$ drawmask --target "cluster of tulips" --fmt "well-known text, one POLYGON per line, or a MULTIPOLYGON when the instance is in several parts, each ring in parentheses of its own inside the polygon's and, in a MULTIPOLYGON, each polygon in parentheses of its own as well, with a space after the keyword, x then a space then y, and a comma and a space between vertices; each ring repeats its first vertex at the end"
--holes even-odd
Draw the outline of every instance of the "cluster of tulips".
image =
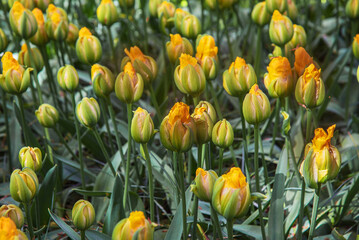
MULTIPOLYGON (((257 49, 254 67, 238 56, 223 73, 223 88, 229 95, 238 99, 241 117, 243 144, 243 163, 241 169, 235 157, 230 171, 223 173, 223 150, 229 147, 233 153, 234 132, 230 122, 223 118, 213 83, 220 73, 217 42, 213 36, 201 33, 201 22, 196 16, 167 1, 149 0, 149 10, 152 17, 157 18, 159 30, 168 41, 164 47, 170 66, 170 75, 166 87, 176 91, 175 86, 185 96, 186 102, 176 102, 167 115, 163 117, 152 85, 159 74, 156 61, 136 46, 124 50, 126 55, 118 65, 110 27, 121 18, 114 3, 110 0, 102 0, 96 11, 98 21, 107 28, 115 71, 99 64, 102 56, 102 43, 87 27, 80 28, 70 22, 65 10, 45 0, 30 0, 10 1, 9 20, 12 32, 25 41, 16 60, 12 52, 5 52, 1 58, 2 66, 0 85, 4 92, 17 97, 25 146, 19 151, 19 159, 22 169, 13 170, 10 180, 10 192, 13 199, 20 203, 25 212, 30 239, 34 239, 41 231, 34 232, 31 214, 31 206, 39 207, 35 199, 39 191, 38 175, 43 166, 43 152, 38 148, 32 146, 22 95, 30 88, 36 108, 35 114, 44 131, 44 149, 51 164, 56 164, 53 155, 54 150, 51 144, 50 130, 56 133, 74 160, 79 162, 82 190, 86 189, 85 172, 86 166, 83 155, 82 128, 84 127, 94 135, 113 177, 120 175, 120 171, 115 168, 107 148, 97 129, 101 116, 110 117, 119 154, 125 162, 123 209, 129 209, 130 173, 132 155, 136 154, 131 140, 141 145, 141 153, 147 164, 149 192, 150 218, 146 218, 142 211, 128 211, 129 216, 119 221, 112 231, 112 239, 154 239, 155 215, 154 184, 151 159, 147 145, 158 131, 161 145, 174 154, 172 163, 179 185, 176 198, 182 212, 183 240, 188 238, 187 225, 192 224, 191 238, 196 239, 198 225, 198 201, 208 202, 211 207, 211 215, 218 238, 223 239, 221 225, 217 213, 226 219, 228 239, 233 239, 233 220, 244 216, 255 200, 258 209, 262 238, 266 239, 262 200, 258 195, 261 191, 259 175, 259 146, 261 142, 260 125, 270 117, 272 110, 268 97, 259 87, 261 50, 257 49), (77 154, 70 148, 59 129, 59 119, 63 114, 58 87, 71 96, 71 104, 78 145, 77 154), (196 175, 190 187, 194 194, 193 223, 188 222, 184 157, 192 148, 196 144, 198 153, 196 175), (78 60, 83 64, 91 67, 90 75, 94 97, 84 97, 78 102, 75 95, 81 87, 79 75, 73 64, 66 65, 64 58, 67 54, 70 64, 72 60, 69 48, 75 50, 78 60), (126 157, 123 151, 123 134, 118 127, 113 101, 110 97, 112 93, 127 106, 128 131, 126 157), (53 79, 46 46, 51 41, 61 50, 60 67, 57 72, 57 84, 53 79), (152 103, 156 110, 154 114, 161 123, 157 132, 150 113, 139 106, 134 112, 134 106, 143 96, 147 89, 150 93, 152 103), (250 184, 251 170, 246 138, 254 128, 254 164, 255 188, 250 184), (45 103, 38 75, 45 65, 48 83, 53 104, 45 103), (219 148, 218 171, 211 170, 213 164, 204 152, 212 143, 219 148), (209 88, 214 106, 208 101, 201 101, 201 95, 209 88)), ((293 94, 298 106, 306 110, 307 124, 304 156, 299 167, 294 155, 289 157, 293 162, 299 183, 303 183, 315 190, 315 194, 309 239, 313 238, 316 225, 318 202, 321 185, 337 177, 341 164, 340 152, 331 143, 336 125, 329 127, 326 131, 321 128, 315 129, 313 139, 312 118, 315 109, 325 103, 327 97, 320 67, 305 50, 307 39, 305 29, 291 22, 299 14, 294 1, 266 0, 255 5, 251 14, 252 21, 258 25, 258 42, 264 26, 269 24, 269 37, 274 46, 264 78, 264 86, 270 97, 275 99, 272 151, 279 127, 280 110, 283 117, 282 131, 287 149, 291 148, 290 123, 290 106, 293 94)), ((0 239, 28 239, 22 230, 25 221, 22 209, 13 204, 0 207, 0 239)), ((95 223, 95 209, 89 201, 81 199, 74 204, 72 211, 72 223, 81 233, 81 238, 85 240, 85 231, 95 223)), ((205 0, 204 4, 212 11, 229 9, 235 1, 205 0)), ((134 6, 134 0, 119 0, 120 7, 124 9, 128 19, 134 6)), ((0 28, 0 52, 5 51, 8 40, 4 33, 0 28)), ((353 47, 354 56, 359 59, 359 34, 354 38, 353 47)), ((346 11, 348 16, 355 20, 359 12, 347 7, 346 11)), ((301 240, 303 219, 299 219, 297 237, 301 240)), ((147 37, 144 45, 147 53, 148 45, 147 37)))

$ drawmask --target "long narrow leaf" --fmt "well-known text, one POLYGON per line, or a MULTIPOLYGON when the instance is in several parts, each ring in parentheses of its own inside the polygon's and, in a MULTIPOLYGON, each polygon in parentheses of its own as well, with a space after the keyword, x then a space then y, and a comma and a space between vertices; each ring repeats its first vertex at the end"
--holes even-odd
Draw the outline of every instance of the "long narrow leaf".
POLYGON ((73 240, 81 240, 80 236, 68 225, 60 218, 56 215, 54 213, 53 214, 49 208, 48 210, 49 214, 56 223, 68 236, 69 237, 73 240))

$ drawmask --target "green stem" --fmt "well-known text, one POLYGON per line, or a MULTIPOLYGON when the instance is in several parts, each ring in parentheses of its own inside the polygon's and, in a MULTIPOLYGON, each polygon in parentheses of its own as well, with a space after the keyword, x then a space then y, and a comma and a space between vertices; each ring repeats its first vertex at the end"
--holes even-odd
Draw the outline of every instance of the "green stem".
POLYGON ((8 26, 9 32, 13 33, 11 35, 11 37, 12 39, 15 44, 15 49, 19 51, 20 49, 20 45, 18 40, 16 36, 12 30, 9 20, 9 17, 7 16, 7 12, 5 7, 4 6, 2 1, 0 1, 0 7, 3 11, 3 15, 5 19, 6 25, 8 26))
POLYGON ((230 58, 230 62, 234 60, 234 56, 232 46, 230 39, 230 38, 226 22, 225 21, 222 10, 221 13, 221 17, 224 24, 224 30, 227 40, 229 50, 230 58))
POLYGON ((153 104, 155 108, 157 113, 156 114, 157 117, 160 123, 162 121, 163 117, 161 113, 161 111, 157 101, 156 95, 152 85, 150 84, 149 83, 150 96, 152 103, 153 104))
POLYGON ((8 151, 9 163, 8 167, 9 173, 12 173, 12 167, 13 169, 12 162, 12 149, 10 136, 10 132, 8 115, 8 111, 6 101, 6 93, 1 87, 2 97, 2 102, 4 114, 6 131, 6 138, 8 151))
POLYGON ((81 240, 85 240, 86 239, 85 236, 85 230, 81 230, 81 240))
MULTIPOLYGON (((201 6, 201 23, 202 29, 205 30, 204 19, 204 8, 205 8, 204 4, 204 0, 200 0, 201 6)), ((218 41, 217 44, 218 46, 218 41)), ((204 32, 206 31, 202 31, 204 32)))
POLYGON ((68 151, 72 156, 73 158, 77 160, 77 156, 75 154, 71 149, 67 143, 66 142, 60 131, 56 126, 55 128, 53 128, 60 139, 60 140, 68 151))
POLYGON ((62 43, 60 40, 58 43, 60 49, 61 55, 60 53, 63 64, 64 66, 66 64, 65 57, 65 53, 63 48, 62 43))
POLYGON ((245 171, 247 179, 251 178, 250 177, 249 170, 249 165, 248 152, 247 143, 246 138, 247 140, 246 132, 247 128, 246 127, 245 121, 243 113, 243 98, 240 98, 239 105, 240 109, 240 113, 242 128, 242 141, 244 153, 243 160, 244 158, 245 167, 245 171))
POLYGON ((222 175, 223 161, 223 156, 224 150, 225 149, 221 148, 219 150, 219 175, 222 175))
POLYGON ((105 125, 107 132, 109 140, 109 142, 111 153, 112 155, 115 152, 113 143, 112 138, 112 134, 109 125, 108 117, 106 109, 106 104, 104 103, 104 99, 100 98, 102 99, 99 99, 100 103, 101 112, 104 118, 105 125))
POLYGON ((192 239, 196 240, 197 238, 196 233, 197 235, 197 226, 198 210, 198 203, 199 201, 197 196, 194 196, 194 202, 193 209, 194 217, 193 222, 192 235, 192 239))
POLYGON ((212 203, 210 203, 211 209, 211 217, 214 223, 215 227, 216 228, 218 229, 218 233, 219 237, 220 240, 223 240, 223 237, 221 228, 218 217, 217 213, 214 209, 212 205, 212 203))
POLYGON ((65 42, 64 44, 64 48, 69 60, 69 63, 72 65, 74 65, 74 63, 71 56, 71 52, 70 52, 67 44, 65 42))
MULTIPOLYGON (((40 206, 38 196, 36 196, 35 199, 35 203, 34 203, 35 205, 36 225, 37 230, 41 229, 40 228, 40 222, 39 207, 40 206)), ((38 239, 41 240, 41 231, 39 231, 38 234, 38 239)))
POLYGON ((218 100, 216 93, 214 89, 211 81, 209 81, 207 82, 210 89, 211 94, 213 99, 214 99, 214 103, 217 114, 219 118, 219 120, 222 120, 223 118, 222 112, 221 112, 218 100))
POLYGON ((272 154, 274 147, 276 139, 278 126, 279 122, 279 114, 280 104, 280 100, 278 97, 276 101, 275 114, 275 121, 273 131, 272 143, 271 144, 269 155, 272 156, 272 154))
POLYGON ((32 220, 30 213, 30 204, 28 203, 24 203, 24 205, 27 221, 28 225, 28 229, 30 237, 30 239, 34 239, 34 234, 32 220))
POLYGON ((233 240, 233 221, 234 223, 233 219, 227 219, 227 223, 226 227, 227 227, 228 240, 233 240))
POLYGON ((142 13, 141 13, 143 24, 144 32, 145 52, 147 55, 148 53, 148 36, 147 29, 146 14, 145 15, 146 11, 145 9, 146 1, 147 0, 141 0, 140 2, 142 13))
POLYGON ((81 135, 80 128, 78 120, 76 116, 76 111, 75 94, 73 93, 71 93, 72 106, 73 110, 75 126, 76 130, 76 134, 77 138, 78 146, 79 157, 80 167, 81 183, 82 189, 85 189, 85 184, 84 169, 84 165, 82 148, 81 135))
POLYGON ((309 143, 311 135, 311 127, 312 115, 311 110, 307 109, 307 116, 306 131, 306 140, 305 144, 309 143))
POLYGON ((147 165, 148 171, 149 184, 150 202, 150 218, 151 222, 154 222, 154 192, 153 183, 154 183, 152 171, 152 166, 150 156, 148 150, 147 144, 141 144, 142 147, 145 154, 145 160, 147 165))
POLYGON ((98 131, 96 127, 95 126, 92 130, 99 145, 104 155, 108 165, 109 166, 114 177, 116 176, 116 171, 113 166, 107 151, 102 140, 98 131))
POLYGON ((109 39, 111 52, 112 54, 112 61, 114 62, 115 66, 116 73, 120 72, 119 71, 117 62, 115 49, 114 46, 113 38, 111 30, 111 27, 109 26, 107 26, 108 37, 109 39))
POLYGON ((20 113, 21 117, 21 121, 22 129, 24 136, 25 145, 30 146, 30 142, 28 134, 27 127, 25 120, 24 105, 21 95, 16 95, 19 103, 20 113))
POLYGON ((193 97, 193 100, 194 106, 197 106, 199 102, 199 97, 197 96, 198 97, 193 97))
POLYGON ((113 125, 113 127, 115 131, 115 135, 118 149, 120 153, 121 159, 124 159, 123 147, 122 144, 118 130, 115 117, 115 114, 112 103, 111 103, 110 99, 107 99, 108 108, 110 113, 110 117, 113 125))
POLYGON ((308 239, 308 240, 312 240, 313 238, 314 233, 316 225, 316 220, 317 214, 319 203, 319 197, 321 184, 319 183, 318 182, 318 187, 315 192, 313 204, 312 213, 310 228, 308 239))
POLYGON ((131 104, 127 104, 127 108, 128 126, 128 142, 126 167, 125 178, 125 186, 123 200, 124 209, 126 209, 126 203, 128 195, 129 181, 130 164, 131 158, 131 144, 132 140, 131 133, 132 112, 132 104, 130 103, 131 104))
MULTIPOLYGON (((179 182, 178 173, 178 169, 177 154, 178 153, 174 152, 172 154, 172 163, 175 174, 175 178, 177 182, 179 182)), ((179 187, 176 187, 176 205, 179 205, 179 199, 181 198, 180 191, 179 187)))
MULTIPOLYGON (((258 158, 259 140, 259 127, 257 123, 254 127, 255 146, 254 159, 255 169, 255 173, 256 191, 259 192, 260 192, 259 172, 259 162, 258 158)), ((261 228, 262 238, 264 240, 266 239, 264 224, 263 220, 263 216, 261 200, 259 198, 258 202, 258 206, 260 223, 261 228)))
POLYGON ((256 48, 255 65, 255 71, 258 78, 260 77, 260 68, 261 58, 261 54, 262 48, 261 50, 262 44, 261 46, 262 36, 262 27, 258 27, 257 34, 256 48))
POLYGON ((304 179, 301 179, 301 194, 300 203, 299 214, 297 230, 297 239, 302 239, 303 220, 304 214, 304 209, 305 191, 305 183, 304 179))
POLYGON ((186 206, 186 201, 185 192, 184 179, 185 177, 184 172, 184 168, 183 159, 181 153, 177 153, 178 157, 178 161, 179 177, 179 181, 181 193, 182 209, 182 215, 183 233, 183 240, 187 240, 187 225, 186 206))

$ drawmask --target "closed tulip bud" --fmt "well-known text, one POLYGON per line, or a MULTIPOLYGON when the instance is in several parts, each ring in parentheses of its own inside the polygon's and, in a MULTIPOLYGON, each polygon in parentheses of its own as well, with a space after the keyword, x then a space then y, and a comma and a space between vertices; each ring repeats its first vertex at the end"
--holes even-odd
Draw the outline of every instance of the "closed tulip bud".
POLYGON ((172 3, 167 1, 163 1, 158 7, 157 11, 157 15, 159 19, 160 25, 160 27, 163 33, 166 33, 166 28, 170 28, 173 26, 174 22, 175 11, 176 9, 175 5, 172 3))
POLYGON ((323 128, 316 128, 314 138, 312 139, 312 143, 308 143, 305 148, 304 160, 300 167, 300 172, 304 178, 305 181, 310 188, 318 188, 318 184, 324 183, 328 181, 336 178, 340 169, 341 163, 341 158, 340 153, 336 147, 331 144, 331 139, 333 135, 336 125, 333 125, 327 129, 327 133, 323 128), (312 151, 310 156, 307 155, 312 151))
POLYGON ((136 240, 134 239, 143 240, 153 240, 154 238, 153 234, 154 232, 154 228, 150 222, 146 219, 142 211, 134 211, 132 213, 131 211, 129 218, 122 219, 115 227, 112 234, 112 240, 136 240))
POLYGON ((34 58, 34 59, 33 63, 30 59, 30 55, 26 44, 23 44, 21 48, 21 51, 19 52, 18 59, 19 64, 26 66, 31 67, 37 70, 38 72, 41 71, 44 66, 42 55, 38 48, 31 48, 31 51, 34 58))
POLYGON ((96 125, 100 118, 100 108, 98 102, 93 98, 89 98, 85 97, 77 104, 76 111, 77 118, 81 124, 88 128, 92 128, 96 125))
POLYGON ((297 18, 298 14, 298 10, 296 4, 294 0, 287 0, 287 12, 290 19, 295 20, 297 18))
POLYGON ((3 89, 5 91, 8 93, 16 95, 16 94, 20 94, 26 91, 30 84, 31 79, 30 78, 30 71, 32 71, 32 68, 28 68, 25 70, 13 57, 12 53, 10 52, 6 52, 3 56, 1 60, 3 68, 3 72, 0 76, 0 85, 3 89))
POLYGON ((217 77, 218 69, 218 55, 217 57, 218 49, 216 45, 215 46, 215 41, 213 37, 209 35, 199 35, 197 38, 197 47, 196 58, 199 64, 202 68, 205 75, 206 79, 211 80, 216 78, 217 77))
POLYGON ((132 62, 128 62, 124 67, 124 71, 119 74, 116 79, 115 86, 115 91, 117 98, 124 102, 128 104, 138 101, 141 97, 143 92, 144 86, 144 82, 140 74, 136 72, 134 68, 131 63, 132 62))
POLYGON ((11 27, 14 32, 21 37, 25 39, 28 39, 32 37, 37 31, 37 23, 35 17, 31 11, 23 6, 20 2, 16 1, 13 5, 9 13, 9 18, 11 27))
POLYGON ((266 4, 267 11, 271 14, 273 14, 275 11, 276 10, 280 12, 281 13, 283 13, 286 9, 287 0, 265 0, 266 4))
POLYGON ((192 45, 187 38, 183 38, 178 34, 172 35, 174 34, 170 34, 170 36, 171 40, 166 43, 166 48, 169 59, 172 64, 175 64, 177 60, 178 60, 182 53, 184 53, 192 56, 193 54, 193 49, 192 45))
POLYGON ((125 52, 127 56, 123 59, 121 64, 123 69, 123 67, 127 64, 127 62, 131 61, 133 67, 134 67, 135 71, 141 75, 145 85, 151 84, 151 83, 157 76, 158 69, 156 61, 151 57, 143 54, 141 50, 136 46, 132 47, 131 47, 129 51, 125 48, 125 52))
POLYGON ((353 53, 356 58, 359 59, 359 34, 357 34, 354 38, 354 40, 352 46, 353 53))
POLYGON ((318 106, 323 102, 325 95, 325 86, 323 81, 320 76, 321 72, 321 69, 317 69, 314 64, 312 64, 305 69, 304 73, 298 80, 295 90, 295 96, 298 103, 303 105, 308 108, 314 108, 318 106))
POLYGON ((10 182, 10 193, 13 199, 18 202, 24 203, 28 203, 34 198, 37 193, 39 185, 38 179, 35 172, 32 169, 28 168, 24 168, 22 171, 19 169, 14 170, 11 175, 10 182))
POLYGON ((193 118, 195 125, 195 130, 196 128, 195 135, 195 142, 199 145, 206 143, 211 140, 213 126, 213 122, 210 116, 207 112, 205 107, 201 107, 199 108, 195 108, 194 113, 190 116, 193 118))
POLYGON ((294 66, 296 73, 298 77, 302 76, 306 68, 310 65, 314 63, 313 60, 312 56, 311 58, 310 56, 303 47, 300 47, 295 50, 295 59, 294 66))
POLYGON ((217 119, 216 111, 212 104, 206 101, 200 101, 196 107, 197 108, 201 108, 203 107, 207 110, 205 110, 209 115, 210 116, 213 123, 214 123, 218 120, 217 119))
POLYGON ((3 52, 6 48, 8 44, 8 40, 5 34, 1 28, 0 29, 0 52, 3 52))
POLYGON ((186 37, 191 39, 195 39, 197 36, 197 35, 201 33, 201 24, 198 18, 195 16, 191 14, 189 14, 184 17, 181 24, 181 31, 182 35, 186 37))
POLYGON ((164 0, 149 0, 149 10, 150 14, 152 17, 156 17, 158 16, 157 14, 157 10, 159 6, 163 1, 164 0))
POLYGON ((117 21, 119 16, 116 7, 112 1, 113 0, 102 0, 96 12, 97 14, 97 18, 99 22, 107 26, 111 26, 113 23, 117 21))
POLYGON ((76 228, 82 231, 83 231, 89 228, 95 221, 95 211, 91 203, 85 200, 78 200, 74 205, 72 209, 72 221, 76 228))
POLYGON ((211 9, 211 10, 215 10, 219 7, 220 10, 232 7, 233 3, 234 5, 235 0, 205 0, 205 5, 211 9))
POLYGON ((213 189, 215 181, 219 178, 215 171, 211 170, 207 171, 199 167, 196 171, 196 176, 194 180, 194 184, 191 185, 191 191, 201 200, 207 202, 211 202, 212 198, 213 189))
POLYGON ((174 21, 175 27, 178 32, 181 33, 181 31, 182 21, 185 16, 190 15, 190 13, 186 11, 181 9, 182 8, 178 8, 175 10, 174 21))
POLYGON ((76 42, 79 36, 79 30, 77 26, 75 24, 71 23, 69 25, 69 29, 68 34, 66 38, 66 43, 71 44, 69 45, 74 45, 76 42))
POLYGON ((258 124, 263 121, 267 119, 269 117, 271 109, 270 107, 270 103, 267 96, 260 90, 257 84, 254 84, 247 95, 245 97, 243 103, 243 114, 246 121, 250 124, 258 124))
POLYGON ((27 236, 20 230, 16 228, 16 225, 12 219, 8 217, 0 217, 0 235, 2 239, 10 240, 28 240, 27 236))
POLYGON ((175 83, 178 88, 182 93, 192 95, 190 96, 196 97, 200 95, 204 91, 206 84, 206 79, 203 71, 200 65, 198 64, 196 59, 187 54, 181 54, 180 61, 180 65, 177 66, 174 73, 174 77, 175 83))
POLYGON ((234 134, 233 129, 231 125, 226 119, 222 119, 215 124, 212 131, 212 142, 217 146, 221 148, 226 148, 231 146, 233 142, 234 138, 234 134))
POLYGON ((294 88, 295 84, 295 80, 294 79, 289 61, 287 58, 279 56, 272 59, 267 69, 268 73, 264 74, 264 82, 265 86, 268 90, 269 95, 275 98, 280 98, 289 96, 292 92, 294 88))
POLYGON ((29 147, 23 147, 19 152, 19 159, 20 163, 23 168, 29 168, 36 172, 38 172, 41 170, 42 166, 42 154, 40 149, 36 147, 35 148, 29 147))
POLYGON ((154 126, 153 121, 149 113, 145 110, 139 107, 138 107, 134 114, 132 121, 131 128, 131 133, 132 137, 136 142, 141 143, 147 143, 151 138, 154 134, 154 126))
POLYGON ((11 9, 16 1, 17 1, 22 4, 25 8, 30 10, 34 8, 35 4, 35 1, 33 0, 8 0, 9 9, 10 7, 11 9))
POLYGON ((251 202, 251 195, 248 183, 240 168, 232 167, 228 173, 224 174, 216 180, 213 188, 212 201, 213 208, 220 214, 224 217, 229 220, 242 216, 246 213, 251 202))
POLYGON ((294 33, 292 38, 285 46, 286 53, 289 54, 289 52, 293 49, 297 47, 305 47, 307 43, 307 36, 305 31, 303 27, 299 25, 293 24, 294 33))
POLYGON ((91 68, 91 76, 94 93, 99 97, 103 98, 107 98, 113 92, 115 83, 115 77, 112 72, 111 70, 104 66, 98 64, 94 64, 91 68))
POLYGON ((177 102, 172 108, 167 116, 163 120, 160 126, 160 135, 161 143, 168 149, 172 151, 181 152, 186 152, 192 147, 195 135, 194 122, 192 118, 189 113, 189 106, 181 102, 177 102))
POLYGON ((293 34, 293 32, 294 34, 292 21, 286 16, 282 15, 279 11, 275 10, 272 16, 272 17, 269 28, 269 34, 271 42, 279 46, 283 46, 292 39, 293 34))
POLYGON ((274 48, 272 54, 269 54, 269 59, 271 59, 275 57, 283 56, 282 49, 280 47, 273 44, 272 45, 274 48))
POLYGON ((241 97, 248 93, 250 89, 253 85, 257 83, 257 78, 254 70, 252 65, 246 63, 243 58, 237 57, 235 61, 231 65, 228 70, 223 73, 223 86, 226 91, 229 95, 237 97, 241 97))
POLYGON ((40 124, 44 127, 49 128, 54 128, 57 123, 59 119, 59 114, 56 108, 52 106, 49 104, 42 104, 35 112, 35 114, 40 124))
POLYGON ((45 11, 48 7, 49 5, 53 3, 53 0, 34 0, 35 4, 35 6, 43 11, 45 11))
POLYGON ((271 17, 266 8, 266 2, 264 1, 256 4, 253 9, 251 15, 252 21, 258 25, 258 26, 262 27, 270 22, 271 17))
POLYGON ((52 4, 50 4, 47 10, 47 20, 45 24, 46 31, 50 39, 52 39, 58 41, 62 41, 66 39, 69 29, 69 25, 68 18, 66 13, 62 8, 56 7, 52 4))
POLYGON ((65 65, 58 70, 57 77, 58 83, 63 90, 70 92, 74 92, 77 88, 79 84, 79 78, 78 74, 76 70, 73 66, 69 65, 65 65))
POLYGON ((120 7, 124 9, 127 9, 125 8, 129 9, 133 8, 134 4, 135 4, 135 0, 119 0, 120 7))
POLYGON ((0 217, 4 217, 9 218, 15 223, 16 227, 16 228, 21 229, 24 224, 24 216, 22 211, 20 208, 13 204, 8 204, 10 205, 2 205, 0 208, 0 217))
POLYGON ((42 46, 46 44, 47 43, 49 39, 45 28, 45 24, 44 17, 42 11, 38 8, 36 8, 32 10, 33 15, 34 15, 37 22, 37 26, 38 26, 36 34, 30 38, 30 41, 34 44, 38 46, 42 46))
POLYGON ((349 17, 351 19, 357 19, 359 16, 359 1, 357 0, 348 0, 346 4, 345 10, 347 17, 349 17))
POLYGON ((87 64, 92 65, 96 63, 101 60, 102 54, 102 47, 100 42, 98 38, 92 35, 90 31, 85 27, 82 27, 79 33, 79 37, 76 43, 76 53, 78 57, 81 62, 87 64))

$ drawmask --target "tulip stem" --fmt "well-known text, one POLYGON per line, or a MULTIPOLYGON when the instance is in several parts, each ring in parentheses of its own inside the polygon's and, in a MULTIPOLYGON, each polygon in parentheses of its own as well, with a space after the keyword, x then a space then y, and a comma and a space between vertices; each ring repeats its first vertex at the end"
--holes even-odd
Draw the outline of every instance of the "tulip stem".
POLYGON ((24 136, 25 145, 30 146, 30 143, 29 138, 27 133, 28 133, 26 124, 25 119, 25 115, 24 111, 23 102, 21 95, 16 95, 18 100, 20 111, 21 119, 21 123, 24 136))
POLYGON ((308 239, 308 240, 312 240, 313 238, 314 233, 316 225, 316 221, 317 213, 319 202, 319 197, 321 185, 322 184, 318 183, 318 187, 315 192, 313 203, 312 214, 310 228, 308 239))
POLYGON ((223 159, 223 156, 224 150, 225 149, 221 148, 219 150, 219 175, 222 175, 223 159))
POLYGON ((198 210, 198 204, 199 200, 197 196, 194 196, 194 198, 193 202, 194 200, 193 209, 192 208, 194 216, 193 223, 192 234, 191 238, 195 240, 197 239, 197 235, 196 237, 197 231, 197 226, 198 210))
POLYGON ((244 153, 243 160, 244 158, 245 167, 245 171, 247 179, 251 178, 250 177, 249 168, 248 151, 247 144, 246 138, 247 140, 246 132, 247 128, 246 127, 245 121, 243 113, 243 98, 240 98, 239 105, 240 109, 240 113, 242 128, 242 140, 244 153))
POLYGON ((214 99, 214 103, 217 114, 218 114, 219 120, 222 120, 223 118, 223 116, 221 112, 218 100, 216 93, 214 89, 211 81, 206 81, 208 82, 208 86, 209 86, 212 97, 214 99))
POLYGON ((60 131, 56 126, 54 129, 56 133, 60 139, 60 140, 71 155, 73 158, 77 160, 77 156, 75 154, 71 149, 67 143, 66 142, 60 131))
POLYGON ((144 45, 145 51, 145 53, 148 54, 148 35, 147 30, 146 13, 145 15, 146 11, 145 9, 146 1, 147 0, 141 0, 140 3, 142 12, 141 14, 143 23, 144 31, 144 36, 145 40, 144 38, 145 47, 144 45))
POLYGON ((123 198, 123 206, 125 210, 126 208, 126 203, 128 195, 129 181, 130 164, 131 158, 131 144, 132 140, 131 133, 132 112, 132 105, 130 102, 128 105, 127 103, 127 107, 128 125, 128 136, 127 157, 125 175, 125 186, 123 198))
POLYGON ((28 230, 30 235, 30 239, 34 239, 34 233, 33 229, 32 220, 30 213, 30 204, 28 203, 24 203, 24 206, 27 220, 28 226, 28 230))
POLYGON ((307 109, 307 116, 306 131, 306 139, 305 144, 309 143, 311 135, 311 128, 312 114, 311 110, 307 109))
POLYGON ((80 128, 78 120, 76 116, 76 111, 75 94, 73 93, 71 93, 71 97, 73 110, 74 118, 75 125, 77 138, 78 144, 79 159, 80 167, 81 183, 82 189, 85 189, 85 185, 84 168, 83 155, 82 148, 81 135, 80 128))
POLYGON ((273 151, 277 135, 277 131, 279 122, 279 114, 280 104, 280 100, 278 97, 276 101, 275 114, 275 121, 273 131, 272 143, 271 144, 269 155, 272 156, 273 151))
POLYGON ((112 136, 108 121, 109 120, 108 117, 105 102, 104 104, 104 99, 100 98, 99 100, 100 102, 100 106, 102 114, 104 119, 105 125, 107 131, 109 142, 111 153, 112 155, 115 152, 114 147, 113 141, 112 140, 112 136))
MULTIPOLYGON (((217 213, 213 207, 212 203, 210 203, 211 209, 211 217, 214 223, 214 229, 217 229, 218 231, 218 235, 220 240, 223 240, 223 237, 221 228, 218 217, 217 213)), ((214 234, 215 235, 215 231, 214 234)), ((213 237, 215 238, 215 236, 213 237)))
POLYGON ((85 230, 81 230, 80 233, 81 231, 81 240, 85 240, 86 239, 85 236, 85 230))
POLYGON ((306 189, 304 178, 302 178, 301 181, 301 194, 300 203, 299 214, 297 230, 297 239, 302 239, 302 231, 303 225, 304 209, 305 191, 305 187, 306 189))
POLYGON ((113 166, 107 151, 102 140, 98 131, 96 127, 95 126, 92 130, 93 134, 94 134, 97 141, 104 155, 108 165, 111 170, 112 173, 115 178, 116 175, 116 171, 113 166))
MULTIPOLYGON (((255 170, 256 192, 260 192, 259 172, 259 162, 258 158, 259 142, 259 125, 255 123, 254 128, 255 146, 254 158, 255 170)), ((263 240, 267 239, 266 238, 264 226, 263 217, 262 206, 261 201, 259 198, 258 203, 259 217, 261 229, 262 237, 263 240)))
POLYGON ((262 35, 262 27, 259 27, 258 25, 257 35, 256 48, 255 65, 255 72, 258 78, 260 77, 260 68, 261 58, 261 54, 262 48, 261 50, 262 44, 261 45, 262 35))
POLYGON ((150 156, 148 150, 147 143, 142 143, 141 145, 145 154, 145 159, 147 166, 149 182, 150 203, 150 218, 151 222, 154 222, 154 192, 153 183, 154 183, 152 171, 152 166, 150 156))
POLYGON ((157 101, 155 92, 151 83, 149 83, 149 87, 151 100, 155 108, 157 113, 156 115, 160 122, 161 122, 163 118, 161 112, 160 108, 157 101))
POLYGON ((6 135, 6 139, 8 151, 9 163, 8 167, 9 173, 12 173, 12 149, 10 136, 10 132, 8 114, 8 110, 6 104, 6 93, 1 87, 2 98, 2 102, 4 114, 5 121, 6 135))
POLYGON ((228 30, 227 25, 224 18, 223 11, 220 11, 221 16, 224 26, 224 30, 227 40, 229 50, 230 58, 230 62, 234 60, 234 58, 232 46, 230 39, 229 33, 228 30))
POLYGON ((114 45, 113 38, 111 30, 111 27, 109 26, 107 26, 107 30, 109 39, 110 45, 112 56, 112 61, 114 62, 115 66, 116 73, 120 72, 119 71, 118 67, 117 60, 115 57, 115 49, 114 45))
POLYGON ((179 151, 177 154, 178 165, 179 173, 179 182, 181 190, 182 209, 183 236, 183 240, 187 240, 187 232, 186 205, 186 198, 185 194, 184 177, 185 179, 184 170, 184 165, 182 155, 179 151))
POLYGON ((110 99, 107 99, 108 107, 110 115, 111 120, 113 125, 114 131, 115 129, 115 134, 118 150, 120 153, 121 159, 124 160, 123 148, 122 144, 118 130, 115 117, 115 114, 112 103, 111 103, 110 99))
POLYGON ((226 224, 227 228, 228 240, 233 240, 233 221, 234 223, 233 219, 227 219, 227 226, 226 224))

